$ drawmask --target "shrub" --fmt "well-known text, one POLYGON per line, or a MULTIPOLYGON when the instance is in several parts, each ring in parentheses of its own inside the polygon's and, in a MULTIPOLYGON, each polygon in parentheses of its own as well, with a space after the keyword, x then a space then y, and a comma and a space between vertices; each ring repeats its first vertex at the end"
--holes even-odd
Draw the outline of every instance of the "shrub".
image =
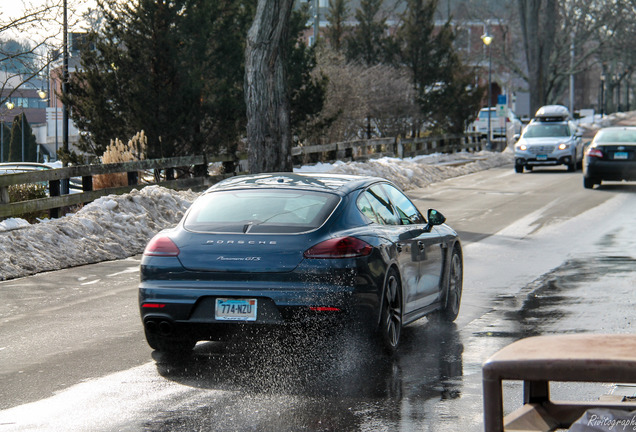
MULTIPOLYGON (((8 186, 8 190, 10 202, 17 202, 30 200, 47 197, 47 189, 44 184, 34 183, 29 184, 13 185, 8 186)), ((38 218, 43 218, 48 217, 47 211, 43 210, 41 211, 22 214, 21 218, 26 220, 30 223, 36 223, 38 218)))
MULTIPOLYGON (((146 150, 147 138, 143 130, 134 136, 125 145, 120 139, 111 140, 110 144, 106 149, 102 157, 102 164, 126 162, 140 160, 144 159, 146 150)), ((111 174, 96 175, 93 180, 93 186, 95 190, 121 186, 125 186, 128 184, 127 173, 113 173, 111 174)))

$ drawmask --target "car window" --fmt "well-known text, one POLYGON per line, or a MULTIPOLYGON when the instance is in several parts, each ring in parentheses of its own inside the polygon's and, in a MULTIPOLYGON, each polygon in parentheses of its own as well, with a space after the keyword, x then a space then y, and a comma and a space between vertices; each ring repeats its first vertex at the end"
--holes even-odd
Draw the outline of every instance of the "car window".
POLYGON ((184 227, 189 230, 200 232, 254 233, 293 233, 309 231, 322 225, 331 214, 340 200, 339 196, 329 193, 299 190, 255 189, 220 191, 206 194, 196 200, 184 221, 184 227))
POLYGON ((595 143, 636 143, 636 130, 610 129, 606 130, 602 130, 598 132, 595 138, 595 143))
POLYGON ((385 192, 380 185, 374 185, 362 194, 362 196, 358 201, 358 207, 363 214, 368 211, 364 206, 367 202, 376 217, 370 219, 374 222, 385 225, 400 225, 400 220, 395 213, 385 192))
POLYGON ((424 223, 424 219, 416 207, 402 192, 392 185, 386 184, 385 183, 384 188, 398 213, 398 214, 403 225, 424 223))
MULTIPOLYGON (((479 118, 483 120, 488 120, 488 110, 481 110, 479 114, 479 118)), ((491 110, 490 113, 491 120, 497 117, 497 113, 496 110, 491 110)))
POLYGON ((357 202, 357 205, 362 214, 366 216, 370 221, 377 223, 381 223, 377 216, 372 207, 367 196, 367 193, 363 193, 359 198, 357 202))
POLYGON ((535 123, 535 124, 528 125, 524 134, 524 138, 536 138, 559 137, 568 137, 571 135, 568 125, 564 124, 535 123))

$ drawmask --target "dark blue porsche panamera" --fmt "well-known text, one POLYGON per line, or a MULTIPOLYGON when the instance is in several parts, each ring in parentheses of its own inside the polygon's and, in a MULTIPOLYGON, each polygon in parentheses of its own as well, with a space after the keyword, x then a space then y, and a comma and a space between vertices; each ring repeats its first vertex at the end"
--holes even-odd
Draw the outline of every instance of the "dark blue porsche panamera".
POLYGON ((451 322, 457 317, 461 301, 463 270, 462 249, 456 232, 446 225, 444 216, 435 210, 429 210, 426 219, 396 186, 380 178, 330 174, 309 175, 281 173, 233 177, 212 186, 195 201, 175 228, 160 232, 148 243, 142 258, 139 303, 147 341, 154 350, 170 352, 189 351, 198 340, 221 340, 250 328, 310 323, 320 325, 335 319, 358 323, 375 333, 389 351, 397 350, 403 326, 427 315, 451 322))

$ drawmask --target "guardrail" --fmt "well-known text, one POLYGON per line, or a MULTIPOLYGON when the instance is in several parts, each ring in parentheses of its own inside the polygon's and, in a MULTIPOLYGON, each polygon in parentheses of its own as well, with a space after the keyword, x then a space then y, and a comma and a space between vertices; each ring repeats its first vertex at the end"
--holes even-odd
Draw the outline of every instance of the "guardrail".
POLYGON ((56 169, 0 175, 0 217, 15 217, 23 214, 48 210, 52 218, 59 217, 60 209, 66 207, 93 201, 99 197, 111 194, 123 194, 139 186, 139 172, 149 170, 159 170, 159 181, 143 183, 144 186, 154 184, 174 189, 203 187, 218 180, 208 176, 206 156, 188 156, 184 157, 166 158, 109 164, 74 166, 56 169), (10 202, 8 190, 8 186, 12 185, 48 182, 49 197, 17 202, 10 202), (93 175, 127 173, 128 185, 97 190, 93 190, 93 175), (72 178, 82 178, 82 193, 62 194, 62 184, 72 178), (175 178, 175 170, 180 169, 190 174, 181 178, 175 178))

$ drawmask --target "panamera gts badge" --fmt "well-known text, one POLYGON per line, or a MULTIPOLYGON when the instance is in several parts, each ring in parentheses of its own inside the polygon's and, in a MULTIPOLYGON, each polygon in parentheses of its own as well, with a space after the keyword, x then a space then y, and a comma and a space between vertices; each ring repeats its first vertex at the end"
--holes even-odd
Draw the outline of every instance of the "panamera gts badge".
POLYGON ((251 261, 249 262, 261 261, 262 257, 258 256, 244 257, 230 257, 220 256, 216 258, 218 259, 216 260, 223 261, 251 261))

